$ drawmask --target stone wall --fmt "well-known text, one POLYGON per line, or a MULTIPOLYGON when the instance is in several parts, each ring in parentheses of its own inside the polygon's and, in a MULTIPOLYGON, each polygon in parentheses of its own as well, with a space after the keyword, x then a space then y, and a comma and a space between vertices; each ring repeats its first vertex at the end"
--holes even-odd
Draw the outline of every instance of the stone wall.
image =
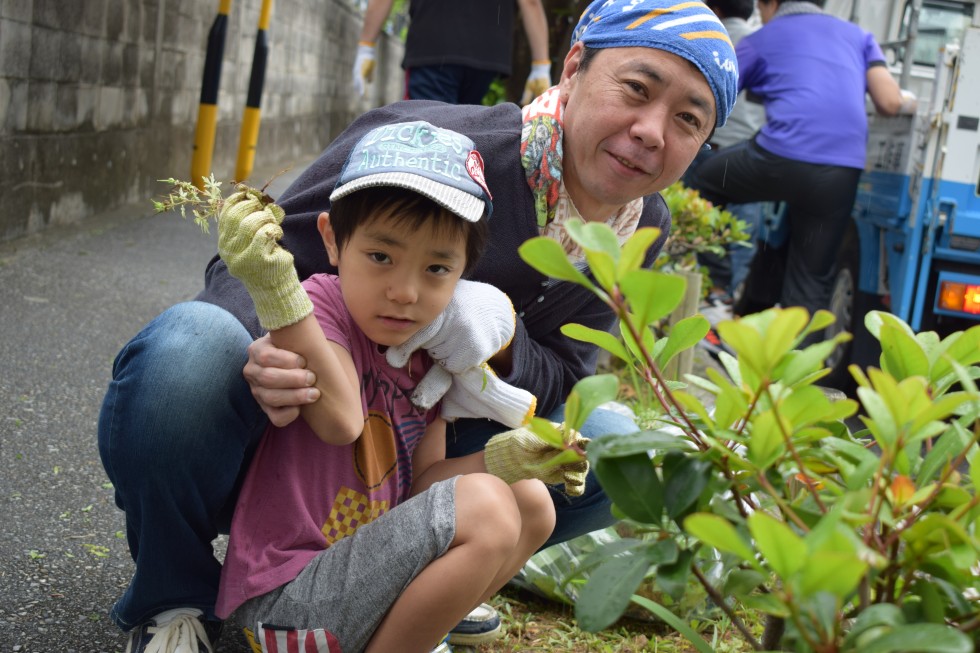
MULTIPOLYGON (((162 192, 160 177, 189 178, 208 36, 221 4, 216 0, 0 0, 0 207, 0 243, 57 225, 77 222, 91 215, 143 201, 162 192)), ((379 69, 369 99, 352 98, 350 75, 361 23, 363 0, 293 0, 273 4, 268 37, 269 46, 255 168, 306 164, 354 117, 367 108, 398 99, 401 89, 401 44, 387 37, 379 43, 379 69)), ((218 117, 212 166, 216 179, 233 178, 262 0, 233 0, 230 5, 218 100, 218 117)))

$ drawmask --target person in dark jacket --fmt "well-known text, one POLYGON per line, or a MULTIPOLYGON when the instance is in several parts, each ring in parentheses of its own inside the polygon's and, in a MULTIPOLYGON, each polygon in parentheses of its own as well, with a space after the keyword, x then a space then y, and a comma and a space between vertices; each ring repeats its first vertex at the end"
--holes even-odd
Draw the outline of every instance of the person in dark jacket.
MULTIPOLYGON (((576 381, 596 372, 596 347, 564 337, 559 328, 570 322, 608 331, 616 324, 613 313, 585 289, 541 276, 518 257, 517 247, 539 234, 556 238, 574 260, 583 258, 561 226, 574 217, 608 224, 625 240, 639 227, 658 227, 662 235, 647 254, 647 265, 656 257, 670 228, 670 215, 659 191, 678 180, 717 126, 724 125, 736 96, 737 68, 731 41, 717 17, 702 3, 673 4, 662 0, 596 0, 581 17, 558 83, 522 109, 510 103, 491 107, 412 100, 372 110, 355 120, 277 200, 285 212, 283 245, 293 254, 299 279, 330 270, 316 226, 317 215, 330 209, 329 196, 348 154, 362 135, 380 124, 420 120, 467 135, 486 160, 486 182, 495 203, 489 243, 471 279, 495 285, 509 296, 518 316, 511 345, 488 361, 501 380, 536 395, 538 415, 561 423, 565 398, 576 381)), ((275 348, 260 327, 247 292, 216 256, 207 267, 205 289, 195 300, 172 306, 147 325, 117 356, 99 420, 99 449, 119 506, 126 514, 128 543, 137 568, 131 583, 110 613, 115 622, 130 633, 130 650, 140 652, 155 638, 184 639, 190 650, 208 651, 221 627, 213 611, 221 569, 210 544, 218 532, 226 532, 242 479, 266 424, 286 425, 299 415, 299 406, 317 400, 313 377, 297 354, 275 348)), ((609 501, 591 475, 578 498, 553 491, 558 523, 546 546, 613 524, 609 501)), ((447 436, 448 457, 470 454, 506 427, 487 420, 459 420, 447 436)), ((597 410, 582 427, 582 436, 593 438, 636 430, 631 419, 610 410, 597 410)))

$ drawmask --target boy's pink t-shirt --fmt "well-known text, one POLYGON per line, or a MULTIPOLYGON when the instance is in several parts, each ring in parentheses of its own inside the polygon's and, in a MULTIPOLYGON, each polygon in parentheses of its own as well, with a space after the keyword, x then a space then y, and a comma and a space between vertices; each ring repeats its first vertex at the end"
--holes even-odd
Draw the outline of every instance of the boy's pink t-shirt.
POLYGON ((432 363, 426 355, 417 352, 405 369, 390 368, 378 345, 369 340, 354 323, 343 301, 337 276, 322 274, 311 277, 303 283, 314 305, 314 314, 328 339, 346 348, 351 354, 359 381, 366 426, 361 436, 351 445, 337 446, 322 442, 301 417, 282 429, 269 425, 258 447, 237 502, 215 612, 221 618, 226 618, 241 604, 293 580, 315 555, 408 498, 412 480, 412 455, 428 424, 438 415, 438 410, 422 411, 410 403, 411 392, 432 363))

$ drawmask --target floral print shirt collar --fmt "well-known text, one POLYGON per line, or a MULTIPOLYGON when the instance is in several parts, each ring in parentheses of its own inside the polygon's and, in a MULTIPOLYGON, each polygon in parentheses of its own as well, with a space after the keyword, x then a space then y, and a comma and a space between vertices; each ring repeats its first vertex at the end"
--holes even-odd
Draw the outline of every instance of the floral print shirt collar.
MULTIPOLYGON (((538 226, 541 234, 558 241, 574 260, 583 260, 585 255, 564 229, 564 224, 574 218, 583 219, 568 194, 562 179, 563 137, 563 118, 564 106, 560 98, 560 87, 553 86, 522 109, 521 159, 527 181, 533 193, 538 226)), ((624 206, 605 223, 613 229, 622 245, 635 231, 643 209, 643 199, 639 198, 624 206)))

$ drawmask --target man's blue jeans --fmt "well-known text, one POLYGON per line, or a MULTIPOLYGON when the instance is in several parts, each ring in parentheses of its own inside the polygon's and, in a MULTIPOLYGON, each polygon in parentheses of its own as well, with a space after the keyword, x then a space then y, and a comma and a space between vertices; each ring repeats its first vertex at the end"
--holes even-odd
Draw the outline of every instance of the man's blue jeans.
MULTIPOLYGON (((115 489, 116 504, 126 513, 127 538, 136 569, 128 589, 110 611, 115 622, 126 631, 167 608, 199 607, 208 619, 215 619, 213 611, 221 569, 213 554, 212 541, 220 532, 227 532, 239 487, 252 454, 268 423, 242 375, 251 337, 231 314, 212 304, 189 302, 173 306, 148 324, 117 356, 99 419, 99 449, 104 466, 115 489)), ((548 545, 613 524, 609 503, 591 474, 583 497, 572 500, 555 492, 559 523, 548 545)), ((484 420, 462 420, 451 427, 448 444, 451 457, 480 449, 489 437, 505 428, 484 420)), ((610 411, 596 411, 581 432, 588 437, 634 431, 637 427, 626 417, 610 411)), ((560 422, 561 408, 549 417, 560 422)))
POLYGON ((455 64, 441 64, 428 66, 416 66, 405 71, 405 99, 434 100, 454 104, 480 104, 499 73, 455 64))

